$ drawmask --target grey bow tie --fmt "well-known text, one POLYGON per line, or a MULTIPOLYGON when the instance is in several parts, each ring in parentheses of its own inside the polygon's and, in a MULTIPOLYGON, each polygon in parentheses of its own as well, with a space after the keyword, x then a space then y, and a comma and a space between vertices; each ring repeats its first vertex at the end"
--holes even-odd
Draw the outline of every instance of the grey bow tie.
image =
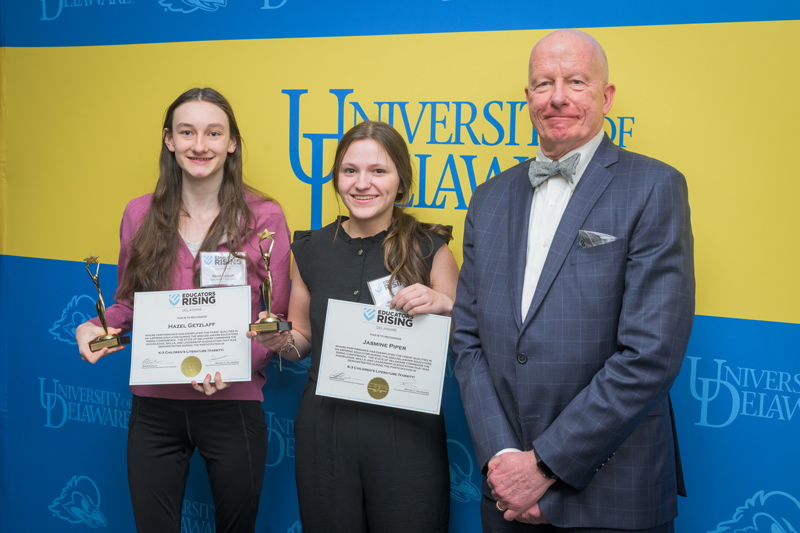
POLYGON ((574 182, 573 177, 580 159, 580 153, 577 153, 564 160, 547 162, 547 161, 532 161, 529 168, 529 178, 532 186, 536 188, 551 177, 560 174, 564 176, 571 185, 574 182))

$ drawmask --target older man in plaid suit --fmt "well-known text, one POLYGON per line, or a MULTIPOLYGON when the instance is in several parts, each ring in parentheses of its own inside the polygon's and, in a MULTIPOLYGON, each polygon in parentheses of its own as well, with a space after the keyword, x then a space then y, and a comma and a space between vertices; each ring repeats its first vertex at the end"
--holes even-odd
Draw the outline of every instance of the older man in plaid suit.
POLYGON ((686 181, 680 172, 663 163, 616 147, 603 132, 603 121, 613 102, 616 87, 608 82, 608 64, 602 47, 589 34, 563 29, 544 37, 532 50, 526 94, 530 116, 540 140, 538 157, 509 169, 475 190, 465 222, 464 257, 454 311, 456 374, 479 463, 485 475, 481 513, 484 531, 554 532, 626 531, 671 532, 677 511, 677 494, 685 494, 669 391, 682 363, 693 323, 695 290, 692 239, 686 181))

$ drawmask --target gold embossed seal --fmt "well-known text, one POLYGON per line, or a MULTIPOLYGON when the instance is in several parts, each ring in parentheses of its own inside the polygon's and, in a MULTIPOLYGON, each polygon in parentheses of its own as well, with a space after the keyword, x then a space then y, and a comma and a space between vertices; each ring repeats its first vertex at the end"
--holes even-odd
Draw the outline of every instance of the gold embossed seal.
POLYGON ((181 371, 185 376, 189 377, 193 377, 197 376, 200 372, 202 368, 202 364, 199 358, 193 356, 189 356, 184 359, 181 364, 181 371))
POLYGON ((376 377, 371 380, 368 384, 368 392, 371 397, 379 400, 384 398, 388 395, 389 391, 389 386, 386 380, 380 377, 376 377))

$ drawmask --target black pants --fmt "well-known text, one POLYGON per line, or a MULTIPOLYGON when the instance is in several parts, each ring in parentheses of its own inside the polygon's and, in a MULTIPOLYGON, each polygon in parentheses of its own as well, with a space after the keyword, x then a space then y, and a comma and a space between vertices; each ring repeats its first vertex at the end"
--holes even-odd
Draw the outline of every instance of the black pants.
POLYGON ((308 381, 295 424, 296 476, 301 522, 304 533, 410 533, 447 532, 449 521, 450 481, 444 418, 440 416, 317 396, 314 381, 308 381))
POLYGON ((484 496, 481 499, 481 507, 482 529, 484 533, 674 533, 674 521, 651 528, 640 530, 630 530, 587 528, 558 528, 548 524, 540 525, 526 524, 514 521, 505 521, 501 512, 496 507, 496 502, 484 496))
POLYGON ((181 512, 191 457, 196 447, 205 461, 214 500, 216 532, 254 532, 267 455, 268 432, 261 403, 257 401, 216 400, 170 400, 134 396, 128 431, 128 475, 133 511, 138 531, 142 533, 181 532, 181 512))

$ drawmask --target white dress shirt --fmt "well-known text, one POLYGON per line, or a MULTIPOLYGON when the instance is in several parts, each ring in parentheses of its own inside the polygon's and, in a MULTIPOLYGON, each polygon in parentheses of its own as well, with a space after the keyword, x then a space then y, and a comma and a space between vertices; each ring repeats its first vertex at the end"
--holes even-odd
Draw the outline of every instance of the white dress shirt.
MULTIPOLYGON (((573 184, 569 183, 565 177, 560 174, 553 176, 534 190, 529 220, 526 262, 521 303, 521 317, 525 319, 529 309, 548 253, 558 226, 569 201, 577 185, 605 134, 602 130, 584 145, 564 155, 561 160, 580 152, 580 159, 573 176, 573 184)), ((536 157, 537 161, 552 161, 540 151, 536 157)))
MULTIPOLYGON (((602 129, 598 134, 581 147, 566 154, 561 159, 565 159, 577 153, 582 154, 573 176, 573 182, 571 186, 566 178, 559 174, 550 178, 534 190, 529 221, 526 262, 521 303, 521 313, 523 322, 528 311, 555 233, 571 196, 603 138, 604 133, 602 129)), ((495 453, 495 457, 508 452, 521 452, 515 448, 505 448, 495 453)), ((536 161, 552 161, 540 151, 536 156, 536 161)))

